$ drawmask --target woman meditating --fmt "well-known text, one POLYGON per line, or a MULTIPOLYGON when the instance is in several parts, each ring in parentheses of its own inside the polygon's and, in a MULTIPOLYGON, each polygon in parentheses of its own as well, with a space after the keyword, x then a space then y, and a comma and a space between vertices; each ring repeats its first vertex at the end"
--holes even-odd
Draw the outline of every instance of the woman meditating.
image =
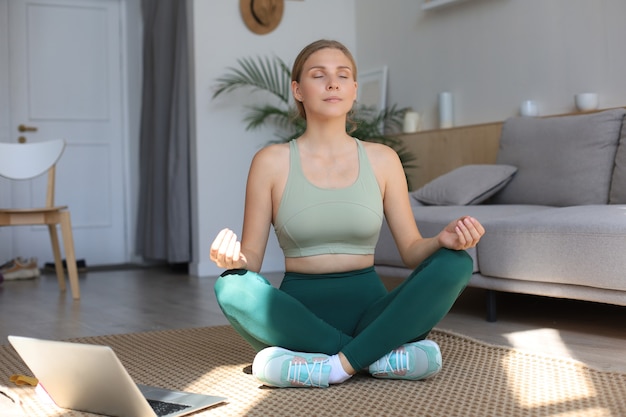
POLYGON ((470 216, 451 221, 436 237, 425 238, 420 235, 411 210, 405 174, 396 152, 385 145, 361 141, 345 129, 357 94, 357 69, 350 51, 338 41, 320 40, 305 47, 294 61, 291 87, 300 115, 307 121, 304 135, 288 143, 268 145, 255 155, 249 169, 241 241, 230 228, 221 230, 211 246, 210 257, 224 272, 216 282, 215 289, 219 305, 234 328, 257 352, 252 368, 253 375, 266 385, 278 387, 326 387, 344 382, 358 371, 365 370, 377 378, 419 380, 435 375, 442 367, 441 353, 436 343, 425 339, 433 327, 444 317, 467 284, 472 273, 472 260, 464 250, 476 245, 484 232, 482 225, 470 216), (387 221, 404 263, 414 271, 396 288, 388 293, 374 269, 374 251, 384 217, 387 221), (285 275, 278 289, 259 274, 272 224, 285 257, 285 275))

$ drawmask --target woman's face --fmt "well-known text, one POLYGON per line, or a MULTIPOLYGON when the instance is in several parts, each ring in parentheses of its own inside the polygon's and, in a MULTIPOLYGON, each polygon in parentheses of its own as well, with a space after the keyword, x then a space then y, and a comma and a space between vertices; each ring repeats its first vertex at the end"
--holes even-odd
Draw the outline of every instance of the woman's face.
POLYGON ((320 117, 324 118, 345 116, 351 109, 357 97, 357 84, 354 78, 352 64, 349 58, 340 50, 331 48, 326 48, 315 52, 305 61, 299 82, 292 81, 292 88, 295 99, 304 105, 308 121, 313 117, 320 117))

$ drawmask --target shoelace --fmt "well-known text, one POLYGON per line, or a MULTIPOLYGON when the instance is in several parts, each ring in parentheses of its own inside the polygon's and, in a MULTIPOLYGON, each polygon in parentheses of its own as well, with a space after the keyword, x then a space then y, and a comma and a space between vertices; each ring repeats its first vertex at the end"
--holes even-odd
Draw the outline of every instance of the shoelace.
POLYGON ((14 262, 14 260, 12 259, 8 261, 1 265, 0 266, 0 270, 8 269, 8 268, 13 266, 14 262))
POLYGON ((313 358, 311 364, 304 358, 295 356, 289 365, 287 379, 291 383, 295 385, 316 386, 322 385, 322 377, 323 363, 328 359, 323 357, 317 358, 313 358), (316 376, 316 381, 312 378, 316 376), (302 382, 301 377, 305 377, 302 382))
POLYGON ((28 259, 20 257, 16 257, 16 258, 10 260, 6 262, 2 265, 0 265, 0 270, 3 270, 12 268, 17 265, 25 267, 30 266, 31 263, 35 263, 36 265, 36 261, 32 258, 28 259))
POLYGON ((389 370, 395 374, 400 375, 405 375, 409 368, 409 354, 403 346, 399 348, 394 350, 384 357, 386 363, 385 370, 389 370), (390 359, 395 358, 395 368, 392 364, 390 359))

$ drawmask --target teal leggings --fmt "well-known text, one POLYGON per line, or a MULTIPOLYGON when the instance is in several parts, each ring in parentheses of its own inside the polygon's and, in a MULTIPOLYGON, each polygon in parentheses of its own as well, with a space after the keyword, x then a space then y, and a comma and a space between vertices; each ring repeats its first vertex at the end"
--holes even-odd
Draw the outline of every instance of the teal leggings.
POLYGON ((386 290, 373 267, 350 272, 316 275, 287 272, 279 288, 275 288, 259 274, 245 270, 228 270, 219 277, 214 287, 218 303, 234 329, 258 351, 269 346, 279 346, 289 350, 332 355, 342 351, 354 369, 363 369, 390 351, 407 342, 424 339, 434 326, 444 317, 467 284, 472 274, 472 259, 466 252, 441 249, 418 266, 403 283, 390 292, 386 290))

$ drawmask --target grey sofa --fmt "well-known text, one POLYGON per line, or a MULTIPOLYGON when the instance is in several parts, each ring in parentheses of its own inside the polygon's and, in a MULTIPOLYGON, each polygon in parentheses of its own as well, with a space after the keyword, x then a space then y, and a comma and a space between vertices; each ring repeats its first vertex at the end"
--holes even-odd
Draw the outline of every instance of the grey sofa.
MULTIPOLYGON (((469 285, 488 290, 487 320, 496 321, 495 294, 500 291, 584 300, 626 306, 626 136, 625 109, 619 108, 599 112, 548 118, 513 117, 503 123, 496 163, 463 166, 437 178, 410 194, 415 219, 422 234, 427 237, 436 235, 450 221, 462 215, 475 216, 485 227, 486 233, 477 246, 468 251, 474 260, 474 273, 469 285)), ((375 256, 375 267, 382 277, 406 277, 410 271, 403 266, 389 230, 384 223, 375 256)))

